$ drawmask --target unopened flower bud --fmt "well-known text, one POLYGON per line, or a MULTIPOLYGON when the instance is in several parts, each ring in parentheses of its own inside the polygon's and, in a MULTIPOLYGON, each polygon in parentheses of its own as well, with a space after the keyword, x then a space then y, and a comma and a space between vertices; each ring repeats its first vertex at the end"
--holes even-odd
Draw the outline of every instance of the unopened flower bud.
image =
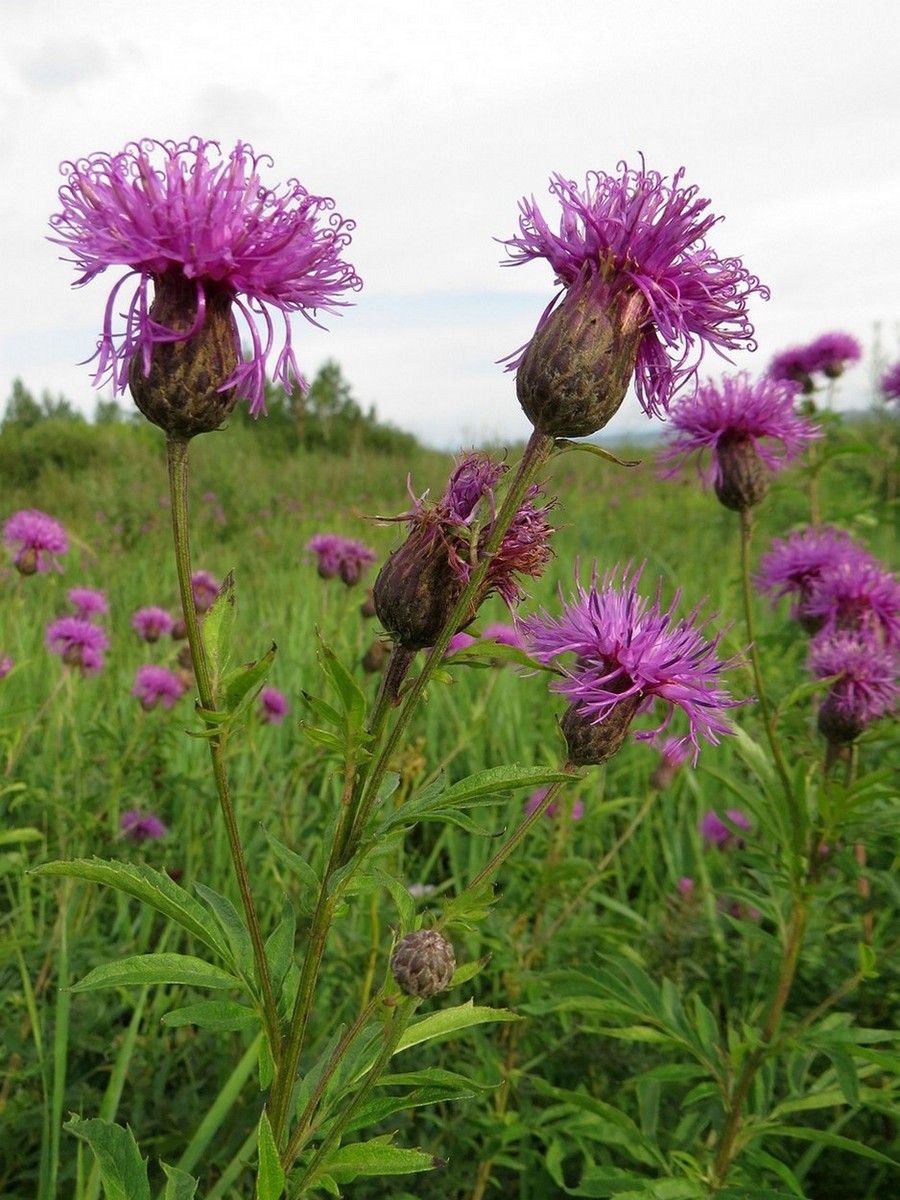
POLYGON ((569 705, 559 725, 567 743, 569 762, 574 766, 602 765, 615 756, 624 744, 633 718, 641 702, 640 695, 623 700, 611 709, 602 721, 594 722, 583 716, 575 705, 569 705))
POLYGON ((863 731, 868 723, 861 712, 854 711, 853 707, 841 702, 839 694, 833 688, 826 696, 819 710, 817 721, 818 730, 832 746, 844 746, 854 741, 863 731))
MULTIPOLYGON (((378 618, 397 644, 409 650, 421 650, 436 642, 464 589, 464 584, 451 566, 445 544, 439 539, 422 537, 414 530, 403 545, 391 554, 380 570, 373 589, 373 598, 378 618)), ((458 628, 463 628, 474 620, 477 611, 474 607, 458 628)))
POLYGON ((366 598, 359 607, 360 616, 367 619, 373 618, 376 614, 376 609, 373 594, 373 588, 368 588, 366 598))
POLYGON ((405 994, 422 998, 428 998, 446 989, 450 984, 456 965, 455 954, 451 943, 435 930, 422 929, 409 934, 398 943, 391 958, 391 970, 398 985, 405 994))
POLYGON ((172 269, 155 278, 155 296, 148 317, 160 327, 186 332, 199 325, 195 332, 180 340, 156 341, 150 352, 149 372, 142 349, 135 353, 130 363, 129 384, 134 401, 144 416, 171 436, 184 439, 218 429, 234 409, 237 399, 236 387, 224 387, 239 365, 238 346, 231 312, 232 298, 230 293, 209 283, 203 284, 205 295, 205 316, 198 322, 198 285, 179 269, 172 269))
POLYGON ((36 573, 38 569, 38 552, 36 548, 32 546, 26 546, 15 555, 14 560, 14 565, 19 574, 26 576, 30 576, 36 573))
POLYGON ((361 660, 362 667, 365 672, 371 674, 377 673, 383 669, 388 653, 388 648, 382 640, 376 639, 370 645, 361 660))
POLYGON ((732 511, 743 512, 755 507, 766 495, 769 485, 769 475, 751 437, 736 435, 723 437, 716 448, 719 474, 714 486, 717 497, 724 506, 732 511))
POLYGON ((516 375, 517 395, 521 406, 537 431, 555 437, 586 437, 604 427, 620 408, 633 377, 642 329, 628 318, 628 308, 621 314, 619 299, 609 297, 609 288, 599 275, 587 275, 569 288, 562 302, 543 320, 524 352, 516 375))

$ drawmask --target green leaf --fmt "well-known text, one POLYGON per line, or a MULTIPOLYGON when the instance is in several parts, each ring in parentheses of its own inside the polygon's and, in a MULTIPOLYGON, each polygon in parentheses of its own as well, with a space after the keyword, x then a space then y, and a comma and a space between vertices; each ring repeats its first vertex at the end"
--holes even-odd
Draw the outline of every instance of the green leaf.
POLYGON ((293 960, 296 929, 296 920, 293 907, 289 899, 285 898, 282 910, 282 919, 265 943, 265 953, 270 969, 273 991, 278 995, 293 960))
POLYGON ((633 468, 641 465, 642 460, 623 460, 598 445, 591 442, 577 442, 564 438, 559 438, 554 445, 557 452, 579 451, 589 453, 606 461, 625 468, 633 468))
POLYGON ((144 864, 132 864, 94 859, 44 864, 32 870, 31 874, 73 877, 103 884, 137 898, 171 920, 198 939, 232 966, 232 959, 216 923, 204 907, 167 875, 156 871, 144 864))
POLYGON ((62 1127, 89 1144, 98 1164, 105 1194, 106 1200, 150 1200, 150 1192, 147 1170, 147 1160, 141 1157, 139 1148, 130 1129, 98 1118, 84 1120, 75 1115, 62 1127))
POLYGON ((307 912, 311 912, 320 890, 320 881, 315 871, 308 862, 263 827, 263 832, 276 858, 294 875, 298 878, 303 888, 300 899, 302 909, 307 912))
POLYGON ((0 846, 11 844, 19 844, 29 842, 44 841, 44 834, 39 830, 32 827, 23 827, 0 832, 0 846))
POLYGON ((203 617, 201 631, 210 673, 213 695, 218 697, 219 687, 230 656, 232 634, 236 616, 236 601, 234 573, 229 571, 222 583, 215 599, 203 617))
POLYGON ((259 1014, 252 1008, 233 1001, 203 1001, 198 1003, 182 1007, 163 1014, 161 1024, 171 1027, 180 1027, 192 1025, 220 1032, 227 1032, 245 1029, 260 1024, 259 1014))
POLYGON ((257 1200, 279 1200, 283 1193, 286 1178, 265 1108, 261 1114, 258 1129, 258 1157, 257 1200))
POLYGON ((148 984, 176 984, 223 989, 239 988, 243 986, 238 978, 203 960, 193 956, 171 953, 136 955, 99 966, 71 988, 72 992, 83 992, 118 986, 138 986, 148 984))
POLYGON ((370 1098, 360 1108, 343 1131, 349 1133, 375 1124, 396 1112, 402 1112, 443 1102, 470 1099, 477 1093, 467 1086, 458 1086, 454 1088, 425 1086, 412 1089, 400 1095, 370 1098))
POLYGON ((160 1164, 167 1178, 166 1187, 161 1200, 194 1200, 197 1186, 199 1181, 180 1168, 171 1166, 160 1160, 160 1164))
POLYGON ((368 1141, 355 1143, 338 1148, 323 1167, 330 1176, 340 1184, 352 1182, 355 1178, 415 1173, 432 1169, 445 1164, 432 1155, 418 1149, 405 1149, 389 1144, 393 1134, 386 1134, 368 1141))
POLYGON ((329 679, 338 695, 343 715, 341 726, 348 745, 358 743, 364 726, 367 704, 365 695, 349 670, 343 666, 332 649, 326 643, 316 631, 320 647, 319 660, 326 675, 329 679))
POLYGON ((426 1042, 451 1037, 462 1030, 479 1024, 523 1020, 521 1016, 507 1009, 498 1009, 482 1006, 475 1007, 472 999, 464 1004, 429 1014, 413 1022, 407 1029, 401 1038, 395 1053, 426 1042))
POLYGON ((245 664, 229 672, 222 680, 221 704, 232 720, 236 720, 240 716, 251 706, 262 688, 268 675, 277 650, 277 645, 273 642, 270 648, 262 658, 245 664))
POLYGON ((760 1132, 767 1135, 801 1139, 847 1151, 878 1162, 893 1166, 900 1166, 895 1160, 855 1140, 822 1130, 798 1126, 781 1126, 765 1125, 760 1132))
POLYGON ((195 882, 194 887, 200 897, 210 909, 223 932, 227 940, 233 960, 244 979, 253 980, 255 976, 255 968, 252 944, 249 932, 232 902, 212 889, 201 883, 195 882))

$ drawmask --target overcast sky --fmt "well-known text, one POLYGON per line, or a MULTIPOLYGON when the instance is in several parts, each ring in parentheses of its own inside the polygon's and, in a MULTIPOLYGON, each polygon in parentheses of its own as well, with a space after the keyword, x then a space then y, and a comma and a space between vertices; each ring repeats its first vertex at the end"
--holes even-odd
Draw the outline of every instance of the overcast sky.
MULTIPOLYGON (((834 329, 852 333, 866 346, 866 361, 844 379, 845 400, 862 405, 871 396, 875 326, 888 361, 900 357, 900 4, 895 0, 759 0, 741 5, 714 0, 370 0, 153 0, 0 0, 0 307, 0 401, 18 376, 33 391, 61 392, 90 414, 95 401, 85 360, 94 350, 112 273, 73 291, 74 271, 46 239, 48 215, 57 208, 58 163, 146 136, 182 140, 193 134, 219 139, 227 151, 239 138, 274 157, 271 184, 295 176, 312 192, 334 196, 338 211, 358 222, 348 256, 366 283, 355 304, 320 332, 294 319, 300 365, 310 377, 328 357, 339 361, 358 401, 437 446, 525 436, 529 430, 499 359, 526 342, 554 290, 551 268, 542 262, 501 270, 502 249, 494 240, 516 233, 518 200, 527 193, 542 198, 554 170, 581 181, 591 168, 612 172, 623 158, 671 175, 679 166, 724 219, 709 239, 721 256, 736 255, 772 289, 771 302, 750 301, 761 349, 735 360, 742 369, 762 370, 773 353, 834 329)), ((649 427, 632 396, 609 432, 649 427)))

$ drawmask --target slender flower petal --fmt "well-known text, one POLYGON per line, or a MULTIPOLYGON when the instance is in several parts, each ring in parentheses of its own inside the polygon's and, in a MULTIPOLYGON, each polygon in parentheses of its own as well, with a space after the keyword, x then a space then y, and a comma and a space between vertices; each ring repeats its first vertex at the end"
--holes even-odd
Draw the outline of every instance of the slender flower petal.
POLYGON ((302 382, 294 355, 289 315, 298 311, 315 324, 318 310, 330 312, 347 303, 342 294, 362 286, 353 268, 341 258, 355 226, 335 213, 332 199, 312 195, 294 179, 279 191, 263 185, 259 169, 266 159, 241 142, 224 158, 217 143, 194 137, 185 142, 141 140, 114 154, 98 153, 61 167, 68 180, 58 193, 62 209, 51 218, 53 241, 69 252, 80 273, 76 286, 88 283, 110 267, 127 269, 110 293, 97 352, 96 386, 110 381, 115 395, 124 391, 135 356, 147 378, 155 348, 196 337, 217 301, 223 300, 238 363, 218 387, 236 389, 237 398, 248 398, 253 416, 265 411, 265 369, 276 348, 275 314, 283 321, 283 346, 275 357, 273 376, 290 393, 294 380, 302 382), (185 307, 179 321, 158 320, 151 303, 162 291, 173 289, 185 307), (113 329, 120 293, 130 282, 133 290, 126 304, 124 331, 113 329), (237 316, 241 318, 252 349, 242 360, 237 316), (262 334, 254 318, 262 319, 262 334))
POLYGON ((97 674, 102 671, 104 664, 103 652, 109 647, 109 641, 105 632, 90 622, 77 617, 62 617, 49 625, 46 632, 46 644, 53 653, 58 654, 66 665, 80 670, 82 674, 97 674))
POLYGON ((137 668, 136 681, 131 694, 139 699, 143 708, 148 711, 160 705, 171 710, 187 689, 181 678, 163 666, 152 664, 147 664, 137 668))
POLYGON ((14 565, 21 574, 28 575, 49 570, 52 566, 61 572, 62 568, 55 557, 68 552, 68 538, 61 524, 46 514, 36 509, 17 511, 4 522, 3 530, 6 547, 14 553, 14 565))

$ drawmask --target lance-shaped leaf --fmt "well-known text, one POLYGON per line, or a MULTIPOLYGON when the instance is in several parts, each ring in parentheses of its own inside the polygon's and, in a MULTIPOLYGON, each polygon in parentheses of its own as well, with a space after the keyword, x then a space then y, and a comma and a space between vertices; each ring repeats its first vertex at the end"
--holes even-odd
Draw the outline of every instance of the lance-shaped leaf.
POLYGON ((99 1118, 83 1120, 74 1116, 62 1127, 89 1144, 98 1164, 106 1200, 150 1200, 150 1192, 147 1170, 147 1160, 143 1158, 131 1130, 99 1118))
POLYGON ((139 955, 100 965, 71 988, 72 992, 82 992, 117 986, 140 986, 148 984, 177 984, 219 989, 242 988, 243 984, 237 977, 195 956, 170 953, 139 955))

